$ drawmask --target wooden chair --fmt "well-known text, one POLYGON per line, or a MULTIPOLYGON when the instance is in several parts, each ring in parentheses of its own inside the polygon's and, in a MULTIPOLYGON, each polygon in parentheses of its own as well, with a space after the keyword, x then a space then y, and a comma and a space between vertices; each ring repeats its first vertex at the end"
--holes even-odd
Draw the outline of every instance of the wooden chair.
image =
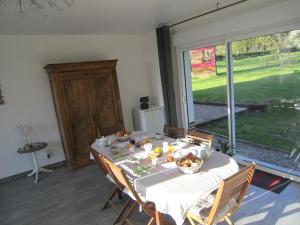
POLYGON ((117 208, 115 204, 112 201, 112 199, 117 195, 120 200, 122 197, 122 192, 116 184, 114 180, 109 173, 109 172, 104 162, 103 162, 101 154, 97 151, 91 148, 90 151, 90 152, 93 156, 95 160, 95 161, 99 168, 101 173, 105 173, 107 178, 113 183, 116 185, 113 191, 109 196, 109 198, 105 202, 101 210, 103 210, 110 206, 116 209, 117 208))
POLYGON ((214 135, 199 131, 189 130, 187 132, 187 136, 186 136, 190 141, 193 145, 194 144, 198 145, 202 143, 208 145, 210 149, 215 138, 214 135))
POLYGON ((245 194, 247 191, 253 177, 255 170, 256 164, 252 162, 252 164, 244 168, 240 171, 232 176, 221 182, 218 189, 213 202, 211 208, 199 211, 195 210, 195 208, 190 209, 187 215, 188 221, 193 225, 197 224, 195 222, 205 225, 211 225, 225 220, 229 225, 233 225, 229 217, 238 209, 241 204, 245 194))
MULTIPOLYGON (((117 207, 112 201, 113 197, 114 198, 117 194, 120 200, 121 199, 124 188, 125 187, 121 185, 113 174, 112 174, 110 169, 109 169, 104 161, 104 156, 95 150, 94 149, 90 149, 91 153, 95 159, 96 162, 100 169, 104 171, 105 172, 107 177, 110 181, 116 185, 116 187, 102 208, 102 210, 103 210, 109 206, 111 206, 116 209, 117 209, 117 207)), ((125 203, 124 205, 116 217, 113 222, 113 225, 117 224, 120 220, 127 208, 128 208, 131 201, 130 197, 125 203)))
POLYGON ((117 180, 117 184, 118 184, 120 188, 124 187, 124 192, 129 194, 128 195, 132 198, 132 203, 129 209, 125 215, 121 223, 121 225, 127 224, 131 225, 133 224, 129 219, 135 209, 139 206, 140 206, 143 211, 144 212, 151 218, 148 223, 148 225, 155 224, 156 224, 155 213, 155 207, 154 203, 148 202, 143 201, 142 199, 135 190, 132 184, 128 179, 123 169, 122 169, 105 157, 104 156, 104 161, 108 168, 112 174, 117 180))
POLYGON ((177 128, 169 126, 165 124, 164 127, 164 131, 163 131, 166 136, 176 139, 180 138, 184 138, 185 136, 185 129, 183 128, 177 128))

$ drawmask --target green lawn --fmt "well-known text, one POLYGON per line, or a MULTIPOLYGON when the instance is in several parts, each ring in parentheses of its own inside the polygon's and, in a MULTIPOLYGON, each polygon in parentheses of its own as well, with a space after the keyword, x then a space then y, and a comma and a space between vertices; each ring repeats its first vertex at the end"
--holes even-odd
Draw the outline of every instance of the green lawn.
MULTIPOLYGON (((258 103, 277 102, 283 99, 300 99, 300 93, 299 89, 300 81, 300 52, 293 53, 289 53, 290 63, 280 65, 279 60, 275 60, 273 56, 260 56, 255 58, 235 60, 234 63, 234 69, 235 99, 237 103, 258 103), (269 66, 266 66, 267 58, 269 61, 269 66)), ((193 77, 192 79, 194 100, 213 102, 226 102, 226 86, 225 65, 224 60, 220 62, 217 62, 218 72, 218 76, 205 78, 193 77)), ((281 55, 286 59, 287 57, 287 52, 281 55)))
MULTIPOLYGON (((247 111, 237 115, 236 120, 236 128, 237 138, 242 140, 246 140, 251 142, 258 143, 275 147, 286 151, 290 151, 294 148, 299 148, 299 144, 300 131, 299 127, 300 117, 300 113, 294 110, 290 110, 278 108, 273 109, 265 112, 251 112, 247 111)), ((222 120, 208 124, 202 127, 213 132, 221 134, 228 136, 228 127, 227 120, 222 120)))
MULTIPOLYGON (((234 71, 235 97, 236 103, 272 103, 273 106, 281 106, 281 102, 286 101, 299 103, 300 99, 300 52, 286 53, 281 54, 281 61, 270 55, 236 60, 234 62, 234 71)), ((252 112, 248 111, 237 116, 236 123, 237 138, 262 144, 264 144, 287 150, 292 150, 296 145, 296 140, 300 141, 300 111, 288 107, 282 108, 277 108, 271 107, 265 112, 252 112)), ((217 62, 218 76, 205 78, 193 77, 193 92, 194 100, 210 102, 226 102, 226 88, 225 65, 224 61, 217 62)), ((227 135, 227 121, 223 120, 209 124, 206 128, 214 132, 227 135)))

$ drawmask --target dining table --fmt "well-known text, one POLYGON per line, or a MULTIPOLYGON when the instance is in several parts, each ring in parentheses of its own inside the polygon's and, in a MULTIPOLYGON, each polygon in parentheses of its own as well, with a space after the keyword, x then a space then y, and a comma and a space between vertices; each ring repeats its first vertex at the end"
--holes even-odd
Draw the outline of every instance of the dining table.
MULTIPOLYGON (((101 146, 95 141, 91 147, 108 158, 123 169, 132 185, 143 201, 152 202, 155 204, 156 216, 156 221, 158 225, 169 224, 163 214, 169 215, 174 220, 177 225, 183 225, 186 214, 192 206, 208 198, 218 187, 221 181, 240 171, 237 163, 232 157, 210 148, 211 153, 208 158, 203 160, 203 164, 199 172, 192 174, 186 174, 179 170, 175 162, 189 153, 199 156, 199 147, 189 143, 180 149, 176 148, 173 154, 175 159, 173 162, 168 162, 167 157, 169 153, 165 151, 154 165, 150 159, 147 152, 141 148, 135 147, 134 150, 129 148, 129 141, 119 142, 114 135, 107 137, 110 139, 109 146, 101 146)), ((133 131, 130 137, 137 142, 147 139, 154 148, 163 146, 162 142, 167 142, 169 145, 176 144, 178 140, 162 135, 158 135, 152 132, 142 131, 133 131)))

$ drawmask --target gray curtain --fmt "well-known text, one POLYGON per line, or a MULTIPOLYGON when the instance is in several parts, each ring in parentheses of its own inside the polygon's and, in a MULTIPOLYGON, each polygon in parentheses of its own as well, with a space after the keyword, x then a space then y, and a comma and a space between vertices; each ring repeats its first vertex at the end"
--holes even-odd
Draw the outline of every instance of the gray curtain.
POLYGON ((156 29, 157 40, 158 48, 159 61, 160 69, 163 94, 165 109, 166 123, 171 126, 178 127, 178 122, 176 110, 175 94, 174 85, 174 78, 172 60, 171 43, 171 39, 170 30, 168 26, 163 26, 156 29))

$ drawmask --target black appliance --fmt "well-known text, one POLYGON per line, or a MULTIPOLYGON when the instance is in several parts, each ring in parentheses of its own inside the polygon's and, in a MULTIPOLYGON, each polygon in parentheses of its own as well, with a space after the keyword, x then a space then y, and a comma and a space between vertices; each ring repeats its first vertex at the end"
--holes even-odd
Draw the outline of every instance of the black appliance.
POLYGON ((144 110, 144 109, 148 109, 149 107, 149 96, 144 96, 146 97, 141 97, 140 100, 140 108, 144 110))

